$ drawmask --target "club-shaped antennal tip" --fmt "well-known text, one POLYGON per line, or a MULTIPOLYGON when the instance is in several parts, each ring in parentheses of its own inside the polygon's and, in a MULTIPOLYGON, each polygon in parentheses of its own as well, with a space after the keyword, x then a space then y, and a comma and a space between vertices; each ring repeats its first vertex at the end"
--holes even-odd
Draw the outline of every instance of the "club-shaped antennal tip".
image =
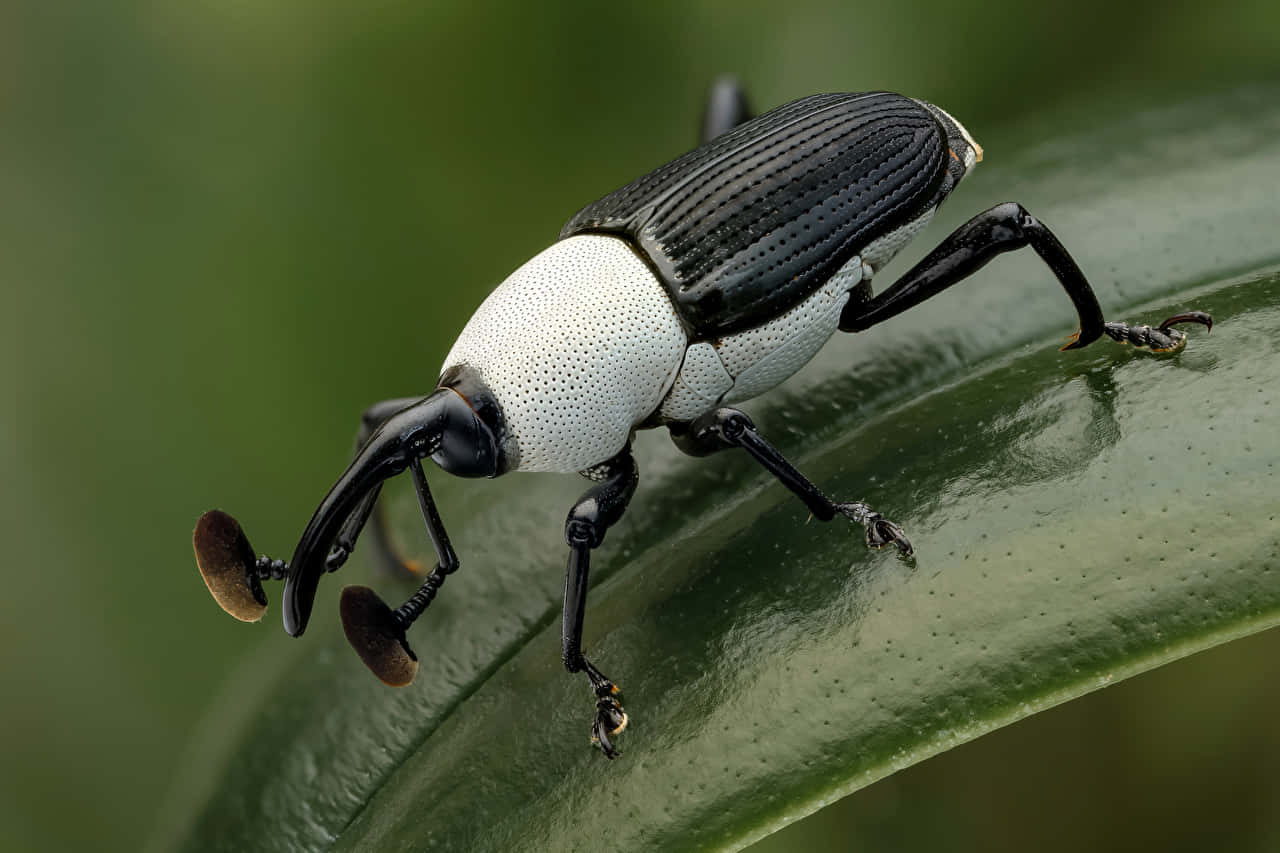
POLYGON ((394 618, 391 610, 371 588, 360 586, 346 586, 341 594, 340 614, 346 636, 350 644, 368 668, 382 681, 389 686, 400 687, 410 684, 416 675, 418 664, 417 658, 404 639, 404 634, 394 618))
POLYGON ((267 610, 267 600, 255 570, 255 554, 239 524, 232 516, 219 510, 211 510, 201 516, 193 532, 193 545, 199 570, 213 598, 231 616, 246 623, 260 621, 267 610))

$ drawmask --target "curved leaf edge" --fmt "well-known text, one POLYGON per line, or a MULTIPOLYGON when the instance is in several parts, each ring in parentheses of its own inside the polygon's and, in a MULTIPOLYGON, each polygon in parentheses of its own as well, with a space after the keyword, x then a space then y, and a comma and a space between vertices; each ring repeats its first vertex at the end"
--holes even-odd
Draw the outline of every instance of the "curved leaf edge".
MULTIPOLYGON (((1150 654, 1138 656, 1111 668, 1103 675, 1086 675, 1075 682, 925 741, 846 781, 803 796, 752 825, 717 849, 737 851, 899 770, 1062 703, 1206 649, 1280 625, 1279 608, 1203 635, 1177 640, 1150 654)), ((247 728, 281 675, 315 649, 293 642, 266 644, 222 679, 226 687, 203 716, 195 736, 181 757, 181 766, 200 767, 206 772, 192 775, 171 790, 146 850, 173 850, 240 750, 246 748, 247 728)), ((418 733, 399 760, 387 768, 360 807, 352 812, 332 840, 336 843, 361 816, 408 757, 446 723, 459 708, 536 637, 558 620, 558 604, 549 607, 466 685, 434 724, 418 733)), ((977 360, 978 370, 967 373, 956 365, 941 382, 934 376, 927 389, 877 399, 874 414, 851 429, 855 433, 928 396, 980 378, 1027 353, 1026 341, 1009 341, 1006 346, 977 360)), ((1280 265, 1273 264, 1241 274, 1198 283, 1177 294, 1180 301, 1227 288, 1280 271, 1280 265)), ((754 471, 749 482, 743 482, 738 502, 751 502, 770 484, 764 480, 755 483, 754 471)), ((713 527, 728 508, 721 508, 697 517, 693 530, 713 527)), ((1122 308, 1124 316, 1141 316, 1168 298, 1122 308)), ((603 591, 621 569, 603 570, 593 588, 603 591)), ((315 633, 337 635, 331 625, 315 633)), ((823 434, 838 431, 834 425, 823 434)), ((802 464, 805 454, 796 457, 802 464)))
MULTIPOLYGON (((890 759, 841 782, 807 792, 798 790, 796 799, 785 807, 763 809, 757 822, 739 824, 741 831, 729 834, 714 842, 688 849, 738 850, 892 773, 1039 712, 1187 656, 1280 624, 1280 608, 1244 613, 1241 618, 1189 636, 1179 635, 1147 652, 1128 657, 1121 656, 1099 668, 1031 698, 1017 701, 962 727, 949 729, 894 754, 890 759)), ((856 433, 892 417, 901 408, 916 404, 922 399, 974 381, 1040 348, 1020 346, 1008 349, 1000 355, 980 359, 972 372, 954 377, 906 400, 894 401, 860 423, 836 443, 853 440, 856 433)), ((1171 301, 1181 302, 1274 278, 1280 268, 1272 264, 1245 274, 1196 285, 1124 310, 1125 317, 1147 317, 1153 310, 1166 310, 1171 301)), ((743 483, 734 505, 755 502, 768 481, 743 483)), ((696 528, 714 527, 721 514, 717 510, 697 520, 696 528)), ((615 578, 612 573, 595 588, 604 597, 615 578)), ((807 454, 799 453, 795 457, 802 466, 807 454)), ((1131 354, 1120 354, 1118 358, 1142 358, 1131 354)))
POLYGON ((1280 607, 1230 626, 1172 643, 1148 655, 1138 656, 1111 668, 1104 674, 1085 677, 1076 682, 1048 692, 1039 697, 940 736, 931 737, 891 761, 872 768, 842 784, 834 785, 795 803, 789 808, 751 827, 719 849, 723 851, 741 850, 892 774, 1039 713, 1200 652, 1280 626, 1280 607))

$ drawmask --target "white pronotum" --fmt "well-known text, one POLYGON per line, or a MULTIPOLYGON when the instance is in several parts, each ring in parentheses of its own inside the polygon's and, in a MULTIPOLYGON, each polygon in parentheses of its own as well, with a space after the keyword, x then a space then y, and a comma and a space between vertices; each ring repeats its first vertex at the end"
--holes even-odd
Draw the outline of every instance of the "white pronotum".
POLYGON ((868 246, 871 263, 858 256, 849 261, 822 287, 783 314, 756 327, 711 341, 689 342, 666 290, 626 241, 609 235, 577 235, 556 243, 520 267, 487 298, 467 324, 444 362, 443 370, 464 363, 477 370, 501 407, 507 431, 504 448, 516 471, 586 471, 624 449, 636 427, 656 412, 666 421, 689 421, 720 405, 751 399, 779 384, 808 362, 836 330, 850 291, 875 273, 929 220, 929 213, 868 246))
POLYGON ((444 369, 466 363, 477 371, 500 405, 508 433, 507 453, 519 471, 582 471, 617 454, 626 444, 636 424, 657 409, 681 364, 687 343, 680 321, 662 285, 624 240, 604 235, 580 235, 555 243, 519 268, 491 293, 464 328, 444 363, 444 369))

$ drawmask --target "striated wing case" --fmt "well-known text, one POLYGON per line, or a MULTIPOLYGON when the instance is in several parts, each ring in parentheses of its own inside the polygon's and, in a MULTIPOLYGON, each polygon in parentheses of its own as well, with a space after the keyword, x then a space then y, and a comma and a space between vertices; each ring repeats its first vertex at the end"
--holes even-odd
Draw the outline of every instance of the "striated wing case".
POLYGON ((755 326, 799 303, 867 244, 911 220, 936 202, 946 174, 947 141, 939 121, 920 102, 892 93, 820 94, 795 101, 755 118, 583 208, 562 228, 561 238, 584 233, 612 233, 628 238, 658 272, 693 340, 707 340, 755 326))

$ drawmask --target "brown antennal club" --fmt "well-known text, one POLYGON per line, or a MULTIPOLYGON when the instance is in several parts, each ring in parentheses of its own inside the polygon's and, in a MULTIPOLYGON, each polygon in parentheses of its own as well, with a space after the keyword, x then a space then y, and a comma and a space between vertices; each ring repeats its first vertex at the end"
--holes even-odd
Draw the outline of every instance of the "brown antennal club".
POLYGON ((372 589, 362 586, 348 586, 343 589, 340 602, 340 614, 345 633, 349 643, 369 669, 388 686, 402 687, 412 683, 418 668, 418 659, 404 639, 404 629, 395 614, 372 589))
POLYGON ((210 510, 200 517, 193 533, 193 545, 200 572, 213 598, 228 614, 243 622, 256 622, 261 620, 267 609, 267 600, 258 575, 255 553, 236 519, 221 510, 210 510))

